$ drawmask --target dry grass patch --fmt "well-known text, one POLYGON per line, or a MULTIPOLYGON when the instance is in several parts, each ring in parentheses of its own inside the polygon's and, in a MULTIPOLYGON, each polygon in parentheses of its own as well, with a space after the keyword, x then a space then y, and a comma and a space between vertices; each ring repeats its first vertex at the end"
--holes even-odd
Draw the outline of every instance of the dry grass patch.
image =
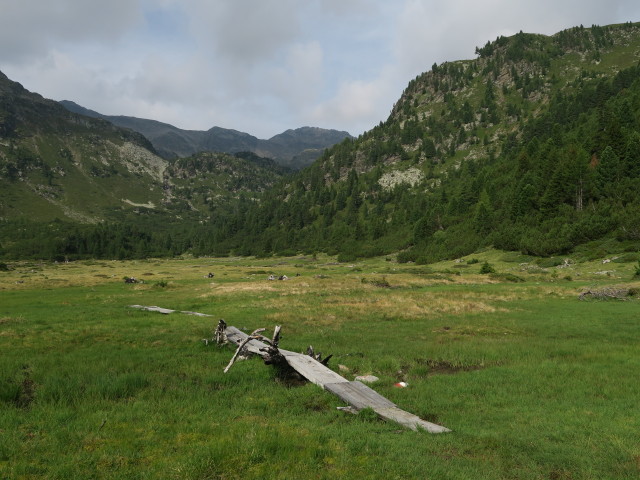
POLYGON ((391 292, 385 295, 356 297, 352 296, 333 297, 328 303, 333 308, 345 309, 351 312, 356 312, 361 315, 379 314, 399 318, 417 318, 437 314, 460 314, 506 312, 507 308, 494 306, 491 302, 507 302, 511 299, 504 295, 487 295, 470 292, 431 292, 427 293, 399 292, 391 292))
POLYGON ((493 313, 499 311, 507 311, 507 309, 496 307, 486 302, 494 299, 489 299, 484 296, 469 293, 461 294, 457 292, 438 292, 434 293, 424 294, 417 298, 414 296, 407 298, 407 296, 393 295, 383 301, 377 303, 376 308, 384 309, 386 312, 395 316, 412 318, 434 314, 457 314, 480 313, 493 313))
POLYGON ((277 290, 272 284, 248 282, 238 282, 234 283, 218 284, 214 283, 210 284, 212 288, 210 291, 200 295, 201 299, 219 294, 235 294, 239 293, 262 292, 267 291, 272 292, 277 290))
POLYGON ((300 284, 300 288, 289 286, 277 289, 281 295, 263 300, 263 308, 272 312, 265 317, 272 321, 284 323, 311 323, 319 325, 337 327, 346 322, 369 317, 382 316, 391 318, 412 319, 434 316, 451 315, 481 314, 511 311, 506 305, 512 301, 530 297, 531 293, 521 289, 516 291, 495 293, 456 290, 450 291, 418 291, 411 289, 380 288, 370 284, 355 283, 354 279, 344 279, 327 287, 316 282, 300 284))
POLYGON ((17 318, 13 317, 0 317, 0 325, 6 325, 19 323, 23 321, 24 321, 24 319, 20 317, 17 318))

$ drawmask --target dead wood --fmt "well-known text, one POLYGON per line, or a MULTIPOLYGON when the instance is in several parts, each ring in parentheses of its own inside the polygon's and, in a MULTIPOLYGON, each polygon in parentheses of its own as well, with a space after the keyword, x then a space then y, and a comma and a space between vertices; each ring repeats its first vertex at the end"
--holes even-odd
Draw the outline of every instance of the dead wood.
POLYGON ((225 374, 239 358, 245 358, 250 355, 259 355, 265 363, 275 365, 278 369, 280 379, 293 378, 303 378, 336 395, 351 405, 346 411, 354 412, 367 408, 372 408, 381 418, 396 422, 408 428, 415 430, 423 429, 431 433, 438 433, 451 431, 445 427, 425 421, 414 415, 399 408, 392 402, 360 382, 351 382, 330 369, 326 365, 331 355, 323 360, 320 353, 315 353, 312 346, 308 348, 306 354, 297 353, 278 348, 280 332, 279 325, 275 329, 272 339, 267 338, 259 333, 265 329, 259 329, 248 335, 236 328, 220 322, 216 331, 216 338, 223 342, 235 343, 237 348, 231 360, 224 370, 225 374))
POLYGON ((322 353, 321 352, 315 353, 314 350, 313 346, 310 345, 307 349, 306 354, 307 355, 316 360, 322 364, 326 366, 328 366, 328 362, 333 355, 332 354, 328 356, 323 359, 322 357, 322 353))
POLYGON ((245 346, 252 340, 259 340, 263 341, 264 337, 262 335, 258 334, 266 329, 262 328, 254 331, 245 339, 239 344, 232 358, 227 366, 224 370, 224 373, 227 373, 231 366, 235 363, 237 359, 245 359, 249 357, 251 353, 245 350, 245 346))
POLYGON ((221 345, 228 343, 225 333, 227 326, 226 322, 222 319, 220 319, 216 328, 215 333, 215 340, 216 344, 221 345))

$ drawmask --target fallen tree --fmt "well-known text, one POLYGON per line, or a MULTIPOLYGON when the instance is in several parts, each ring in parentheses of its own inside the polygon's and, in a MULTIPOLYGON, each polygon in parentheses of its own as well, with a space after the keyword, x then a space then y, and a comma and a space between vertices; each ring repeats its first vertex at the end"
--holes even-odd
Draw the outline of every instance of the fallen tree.
POLYGON ((391 401, 382 396, 366 385, 358 381, 349 381, 326 366, 330 356, 323 360, 320 354, 315 354, 311 346, 306 354, 296 353, 279 348, 280 327, 276 326, 272 338, 268 338, 261 334, 266 329, 259 329, 249 334, 245 333, 233 326, 227 326, 224 320, 220 320, 215 332, 215 339, 218 344, 234 343, 237 347, 236 351, 224 370, 225 374, 238 359, 247 358, 252 355, 260 356, 266 364, 274 365, 288 374, 294 372, 309 381, 334 394, 351 406, 340 408, 354 413, 369 407, 385 420, 393 421, 413 430, 423 429, 431 433, 450 432, 448 428, 429 422, 401 409, 391 401))
MULTIPOLYGON (((371 408, 380 417, 386 420, 393 421, 412 430, 425 430, 431 433, 451 432, 448 428, 426 421, 415 415, 401 409, 392 402, 359 381, 349 381, 327 367, 331 355, 324 358, 309 347, 306 354, 297 353, 279 348, 280 326, 276 326, 271 340, 262 334, 266 329, 259 329, 247 334, 232 326, 228 326, 224 320, 219 320, 213 341, 220 345, 232 343, 238 346, 224 372, 228 372, 236 361, 255 355, 260 356, 266 364, 274 365, 286 375, 294 375, 311 382, 332 393, 350 405, 346 407, 337 407, 341 410, 354 413, 366 408, 371 408)), ((164 314, 179 313, 202 316, 211 315, 188 311, 178 311, 155 306, 130 305, 130 307, 164 314)), ((208 339, 203 339, 206 345, 210 344, 208 339)))

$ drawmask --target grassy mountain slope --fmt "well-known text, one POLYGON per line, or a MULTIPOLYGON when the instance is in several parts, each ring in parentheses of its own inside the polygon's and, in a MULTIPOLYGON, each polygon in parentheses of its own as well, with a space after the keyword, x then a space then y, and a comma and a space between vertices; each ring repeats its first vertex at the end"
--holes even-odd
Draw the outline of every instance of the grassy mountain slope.
POLYGON ((325 148, 330 147, 346 138, 350 138, 349 132, 309 127, 303 127, 293 130, 288 130, 269 139, 265 140, 237 130, 214 127, 206 131, 185 130, 158 121, 126 116, 108 116, 85 108, 71 101, 63 100, 61 104, 71 111, 92 117, 105 119, 118 126, 129 128, 142 134, 149 139, 160 155, 167 159, 189 156, 204 151, 235 153, 249 151, 263 157, 272 158, 281 164, 291 168, 298 169, 308 165, 320 156, 325 148))
POLYGON ((162 217, 167 221, 188 215, 198 221, 210 214, 210 207, 223 205, 242 193, 251 196, 265 189, 286 173, 286 169, 253 154, 200 154, 190 158, 168 161, 158 156, 147 139, 137 132, 116 126, 107 121, 70 112, 57 103, 25 90, 21 85, 0 74, 0 217, 4 220, 27 219, 31 221, 49 221, 57 218, 78 223, 95 223, 103 221, 117 221, 146 214, 162 217))
POLYGON ((162 189, 156 186, 162 179, 167 162, 156 155, 150 143, 140 134, 116 127, 106 121, 73 114, 54 102, 26 90, 19 84, 0 74, 0 200, 0 218, 13 218, 24 216, 37 220, 44 220, 59 217, 84 222, 96 222, 110 209, 128 209, 131 203, 160 205, 163 196, 162 189))

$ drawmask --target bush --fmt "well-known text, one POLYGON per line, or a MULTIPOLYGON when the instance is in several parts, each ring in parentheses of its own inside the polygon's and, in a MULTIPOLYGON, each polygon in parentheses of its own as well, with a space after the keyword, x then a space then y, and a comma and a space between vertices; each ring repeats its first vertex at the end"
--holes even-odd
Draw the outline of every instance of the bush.
POLYGON ((377 287, 384 288, 390 288, 392 287, 384 275, 383 277, 376 279, 370 281, 369 283, 377 287))
POLYGON ((489 263, 485 261, 483 265, 481 266, 480 270, 480 274, 490 274, 495 273, 495 271, 494 267, 489 264, 489 263))
POLYGON ((402 263, 415 262, 418 256, 416 252, 413 249, 402 252, 400 252, 397 256, 397 261, 398 263, 402 263))
POLYGON ((343 253, 338 254, 337 259, 338 262, 343 263, 349 263, 353 262, 357 260, 357 256, 355 253, 351 253, 351 252, 347 253, 343 252, 343 253))

